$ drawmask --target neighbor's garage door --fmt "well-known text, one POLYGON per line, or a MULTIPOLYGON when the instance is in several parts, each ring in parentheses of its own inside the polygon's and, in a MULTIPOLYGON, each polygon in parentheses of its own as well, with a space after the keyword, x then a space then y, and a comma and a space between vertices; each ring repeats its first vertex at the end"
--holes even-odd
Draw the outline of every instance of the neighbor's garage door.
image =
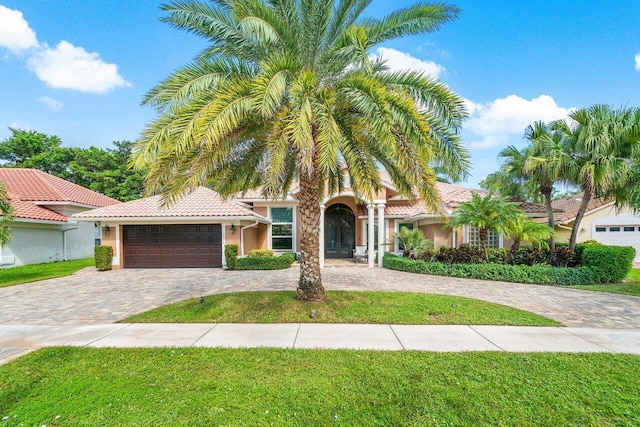
POLYGON ((153 226, 149 225, 123 226, 124 268, 202 267, 222 267, 222 232, 220 223, 212 225, 163 225, 153 226))
POLYGON ((596 226, 595 231, 595 238, 597 241, 606 245, 629 246, 636 248, 636 256, 635 261, 640 263, 640 225, 630 226, 621 226, 596 226))

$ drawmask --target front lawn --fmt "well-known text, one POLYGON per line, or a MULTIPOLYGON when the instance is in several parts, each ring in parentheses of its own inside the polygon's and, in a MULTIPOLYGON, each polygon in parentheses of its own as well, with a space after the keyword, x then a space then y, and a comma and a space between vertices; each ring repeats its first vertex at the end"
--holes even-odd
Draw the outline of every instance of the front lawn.
POLYGON ((0 269, 0 288, 13 285, 66 276, 70 275, 84 268, 89 267, 94 265, 94 258, 82 259, 21 266, 12 268, 0 269))
POLYGON ((0 425, 47 425, 156 426, 160 425, 307 426, 317 425, 364 426, 443 425, 460 426, 483 425, 551 426, 565 425, 640 426, 640 356, 608 354, 556 354, 388 352, 333 350, 249 349, 120 349, 52 348, 37 351, 0 367, 0 425))
POLYGON ((296 301, 294 291, 264 291, 212 295, 188 300, 162 307, 124 319, 122 323, 296 323, 304 322, 333 323, 421 324, 527 325, 540 326, 561 326, 557 322, 532 313, 487 302, 462 297, 402 292, 371 292, 327 291, 327 303, 307 303, 296 301), (315 318, 310 317, 311 309, 315 310, 315 318))

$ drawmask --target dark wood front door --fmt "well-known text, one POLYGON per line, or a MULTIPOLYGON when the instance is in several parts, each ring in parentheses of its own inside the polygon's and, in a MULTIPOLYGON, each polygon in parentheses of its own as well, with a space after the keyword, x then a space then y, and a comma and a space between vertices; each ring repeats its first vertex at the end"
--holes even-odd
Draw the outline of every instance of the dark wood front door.
POLYGON ((132 225, 123 227, 123 247, 124 255, 123 260, 125 268, 160 268, 181 267, 185 268, 208 267, 222 267, 222 229, 220 224, 207 225, 132 225))
POLYGON ((341 204, 335 204, 326 209, 325 214, 325 228, 324 232, 325 238, 325 258, 351 258, 353 255, 353 250, 355 243, 355 216, 352 210, 348 206, 341 204))

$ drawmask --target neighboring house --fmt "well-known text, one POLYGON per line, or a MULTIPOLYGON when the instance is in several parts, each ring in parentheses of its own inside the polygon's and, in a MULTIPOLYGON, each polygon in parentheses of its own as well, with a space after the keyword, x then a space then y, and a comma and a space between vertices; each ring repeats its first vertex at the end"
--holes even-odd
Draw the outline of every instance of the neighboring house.
MULTIPOLYGON (((223 248, 226 243, 238 243, 240 256, 255 248, 269 249, 279 252, 299 252, 301 236, 296 196, 299 190, 294 187, 286 197, 276 200, 266 200, 259 191, 249 191, 225 201, 214 191, 201 187, 172 206, 163 209, 159 196, 151 197, 74 215, 78 221, 101 222, 105 235, 103 243, 114 247, 114 268, 143 267, 219 267, 224 263, 223 248)), ((444 183, 436 183, 442 202, 439 213, 427 211, 422 201, 410 201, 399 195, 387 174, 381 171, 382 187, 370 206, 364 205, 349 187, 339 194, 327 194, 321 202, 321 266, 326 258, 351 258, 356 244, 369 246, 368 260, 370 266, 374 266, 376 253, 381 265, 383 251, 396 251, 400 249, 393 241, 393 234, 403 226, 421 229, 426 238, 434 240, 434 246, 457 246, 463 243, 479 244, 478 230, 471 227, 461 229, 456 232, 443 228, 446 218, 462 202, 471 200, 473 192, 487 192, 444 183)), ((521 208, 530 216, 544 216, 544 206, 523 203, 521 208)), ((502 237, 491 233, 489 246, 502 247, 502 237)))
MULTIPOLYGON (((590 200, 585 214, 580 224, 576 241, 581 242, 588 240, 595 240, 601 243, 609 245, 631 246, 636 249, 636 262, 640 262, 640 216, 635 214, 629 209, 616 209, 614 201, 607 201, 596 198, 590 200)), ((584 193, 580 193, 563 199, 557 200, 552 203, 553 208, 564 211, 556 217, 556 234, 558 242, 569 242, 571 231, 584 193)))
POLYGON ((92 223, 80 223, 70 218, 72 214, 89 210, 99 207, 121 203, 116 200, 35 169, 0 168, 0 181, 4 182, 9 194, 14 218, 11 225, 12 241, 7 245, 0 248, 0 258, 3 268, 31 264, 92 257, 95 244, 100 240, 100 229, 92 223))

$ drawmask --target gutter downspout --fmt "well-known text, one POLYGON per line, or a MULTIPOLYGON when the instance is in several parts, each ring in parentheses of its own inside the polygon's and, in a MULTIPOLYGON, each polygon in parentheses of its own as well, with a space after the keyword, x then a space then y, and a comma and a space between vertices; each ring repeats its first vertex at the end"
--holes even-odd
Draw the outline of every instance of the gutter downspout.
POLYGON ((255 223, 241 228, 240 231, 240 240, 241 256, 244 256, 244 230, 250 228, 257 227, 257 226, 259 223, 259 221, 256 221, 255 223))
POLYGON ((67 262, 67 258, 66 241, 67 241, 66 236, 66 232, 78 229, 79 227, 79 223, 75 221, 76 227, 74 228, 70 228, 64 229, 62 230, 63 244, 63 260, 67 262))

